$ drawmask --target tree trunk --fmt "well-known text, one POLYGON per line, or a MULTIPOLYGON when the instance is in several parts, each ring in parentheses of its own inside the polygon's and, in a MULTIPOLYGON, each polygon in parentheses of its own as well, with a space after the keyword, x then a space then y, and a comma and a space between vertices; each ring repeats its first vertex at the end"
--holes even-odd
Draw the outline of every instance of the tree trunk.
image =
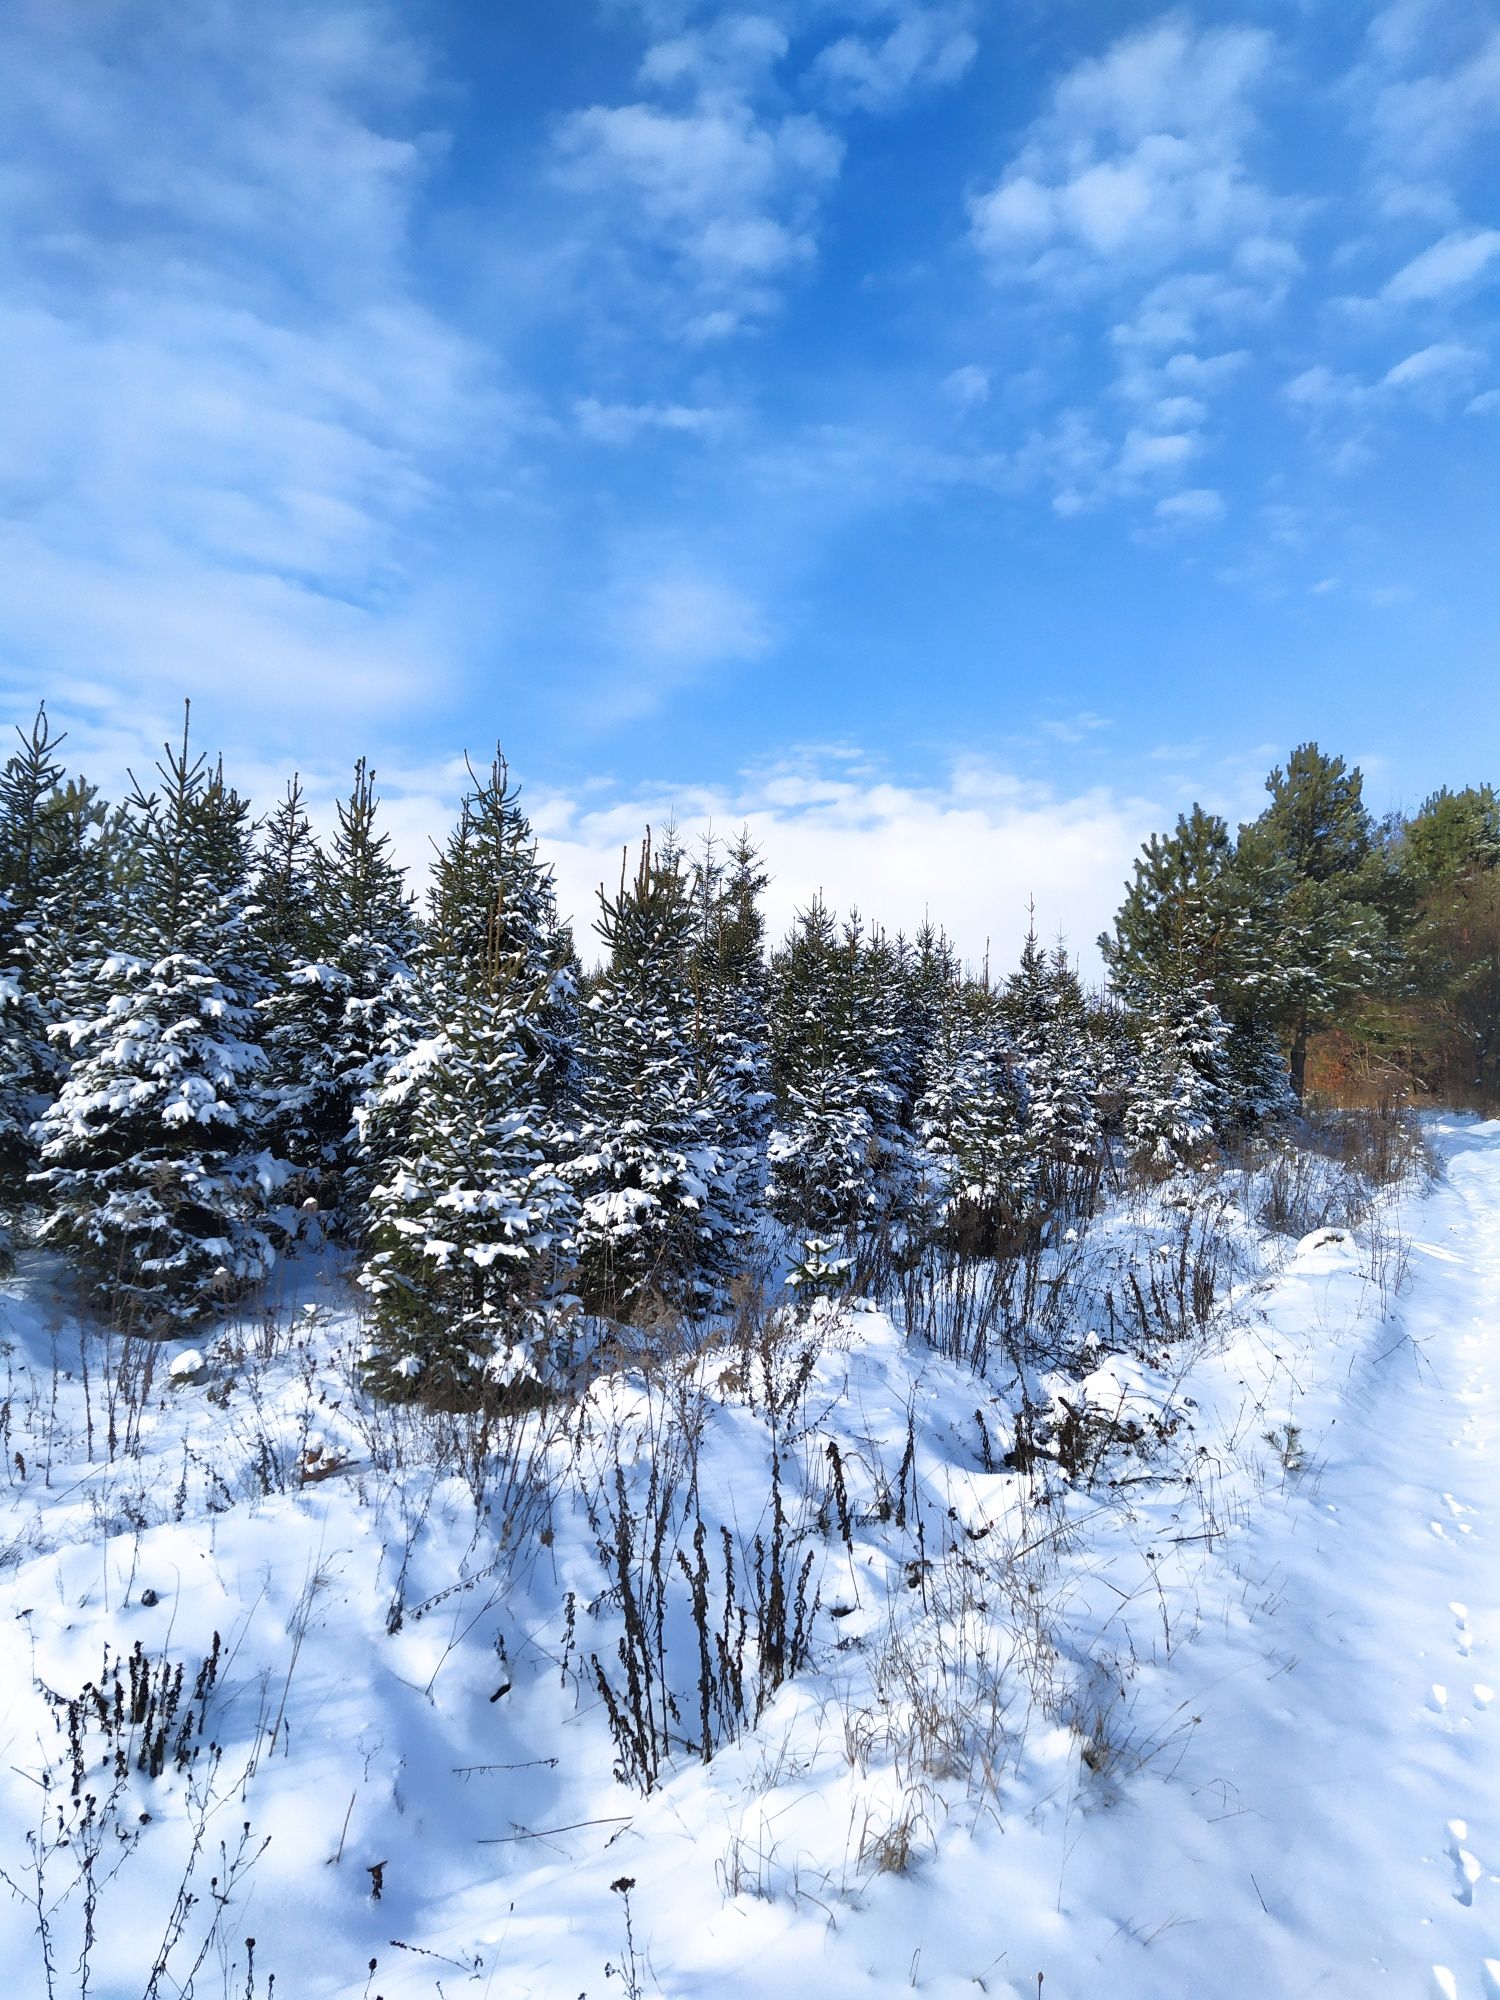
POLYGON ((1305 1078, 1308 1038, 1308 1026, 1305 1016, 1297 1024, 1292 1041, 1290 1057, 1290 1083, 1299 1106, 1303 1104, 1305 1093, 1305 1078))

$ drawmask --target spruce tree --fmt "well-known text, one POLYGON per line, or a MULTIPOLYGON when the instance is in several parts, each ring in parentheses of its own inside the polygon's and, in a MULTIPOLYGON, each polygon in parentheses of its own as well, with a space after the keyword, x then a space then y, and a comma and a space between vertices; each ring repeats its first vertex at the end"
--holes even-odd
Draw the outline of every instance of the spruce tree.
POLYGON ((293 962, 272 1005, 271 1025, 288 1111, 294 1120, 289 1137, 293 1161, 304 1174, 317 1177, 342 1226, 357 1233, 370 1187, 381 1171, 377 1142, 365 1143, 360 1122, 375 1101, 388 1072, 417 1039, 413 962, 420 932, 401 869, 391 857, 389 835, 379 829, 375 773, 360 759, 348 799, 339 803, 334 836, 311 858, 315 920, 308 943, 314 955, 293 962))
POLYGON ((1029 1142, 1036 1170, 1039 1199, 1049 1212, 1067 1213, 1090 1199, 1101 1156, 1101 1136, 1095 1100, 1096 1077, 1081 986, 1061 947, 1049 954, 1038 942, 1033 918, 1023 945, 1020 964, 1004 988, 1000 1006, 1013 1040, 1027 1089, 1029 1142))
POLYGON ((28 1195, 27 1181, 37 1161, 33 1129, 51 1097, 58 1077, 48 1039, 48 1016, 38 993, 38 923, 43 915, 48 886, 46 817, 64 771, 54 754, 64 738, 53 734, 44 707, 40 706, 30 731, 17 729, 20 746, 0 771, 0 1262, 9 1260, 12 1223, 28 1195))
POLYGON ((936 1018, 927 1067, 928 1084, 917 1106, 918 1128, 931 1164, 941 1228, 964 1247, 990 1253, 1013 1247, 1030 1223, 1036 1195, 1037 1167, 1028 1139, 1028 1091, 1018 1058, 993 995, 980 986, 953 986, 936 1018))
POLYGON ((708 1102, 727 1177, 726 1203, 741 1265, 748 1261, 765 1207, 769 1140, 775 1099, 770 1080, 769 982, 760 899, 768 879, 759 854, 744 831, 723 855, 711 837, 706 838, 693 866, 692 895, 694 922, 691 973, 694 1007, 694 1037, 701 1091, 708 1102))
POLYGON ((771 1034, 777 1106, 769 1146, 771 1207, 778 1220, 807 1237, 849 1242, 871 1209, 876 1136, 867 1101, 851 956, 827 907, 819 896, 799 915, 772 968, 771 1034))
POLYGON ((41 1169, 34 1179, 47 1206, 42 1235, 75 1251, 93 1279, 96 1298, 128 1323, 149 1327, 193 1317, 264 1276, 274 1256, 266 1204, 281 1175, 255 1128, 256 1082, 263 1063, 247 949, 248 809, 201 754, 192 755, 186 724, 180 748, 165 747, 159 796, 134 782, 126 813, 139 872, 135 892, 118 913, 119 938, 99 973, 103 1003, 93 1018, 68 1025, 74 1058, 66 1083, 42 1121, 41 1169))
POLYGON ((1191 987, 1155 990, 1139 1023, 1139 1064, 1125 1102, 1124 1140, 1138 1159, 1168 1170, 1197 1160, 1213 1142, 1229 1111, 1230 1079, 1225 1054, 1227 1030, 1206 982, 1191 987))
POLYGON ((862 1099, 869 1121, 872 1147, 865 1221, 885 1234, 901 1235, 914 1217, 919 1200, 921 1148, 915 1134, 915 1106, 922 1087, 926 1059, 925 1030, 912 984, 913 956, 903 937, 875 929, 866 935, 857 912, 844 927, 852 1046, 857 1050, 862 1099))
POLYGON ((841 930, 819 897, 798 918, 772 968, 771 1030, 777 1106, 770 1146, 772 1211, 784 1224, 803 1235, 854 1249, 861 1237, 877 1239, 902 1230, 914 1214, 920 1187, 918 1149, 905 1121, 911 1114, 908 1094, 914 1081, 906 984, 906 953, 900 942, 877 933, 868 940, 857 914, 841 930))
POLYGON ((371 1198, 369 1248, 360 1281, 374 1302, 376 1326, 366 1376, 379 1391, 450 1402, 472 1400, 489 1386, 514 1394, 540 1377, 553 1319, 549 1309, 567 1269, 577 1205, 558 1168, 568 1134, 554 1119, 559 1077, 573 1074, 571 941, 557 919, 553 889, 499 756, 485 779, 475 778, 454 832, 436 862, 428 927, 419 958, 420 1011, 430 1030, 388 1073, 368 1123, 392 1120, 397 1133, 371 1198))
POLYGON ((729 1272, 735 1247, 734 1166, 720 1147, 695 1050, 691 959, 696 921, 688 888, 673 853, 653 854, 649 832, 634 876, 612 898, 601 889, 597 929, 609 953, 608 964, 582 1012, 585 1077, 580 1153, 569 1172, 581 1200, 576 1244, 579 1288, 588 1307, 619 1318, 640 1317, 664 1306, 690 1309, 711 1303, 729 1272))
MULTIPOLYGON (((266 1062, 262 1085, 267 1129, 278 1153, 292 1164, 311 1192, 319 1188, 328 1157, 318 1109, 327 1080, 323 1074, 328 983, 318 977, 318 853, 298 774, 292 777, 283 797, 258 834, 250 928, 265 991, 260 1001, 266 1062)), ((332 991, 341 992, 341 982, 332 981, 332 991)))
POLYGON ((1291 1102, 1276 1026, 1286 1006, 1286 988, 1274 876, 1264 876, 1238 854, 1225 822, 1195 804, 1170 836, 1151 836, 1138 859, 1113 931, 1098 941, 1117 995, 1141 1017, 1160 1010, 1186 1020, 1206 993, 1226 1025, 1224 1048, 1226 1109, 1245 1126, 1287 1110, 1291 1102))
POLYGON ((141 870, 126 809, 109 807, 91 782, 80 775, 63 781, 50 799, 42 823, 42 861, 32 947, 37 993, 46 1015, 53 1049, 52 1068, 57 1085, 66 1073, 74 1024, 92 1017, 101 997, 101 972, 118 932, 121 915, 138 891, 141 870))

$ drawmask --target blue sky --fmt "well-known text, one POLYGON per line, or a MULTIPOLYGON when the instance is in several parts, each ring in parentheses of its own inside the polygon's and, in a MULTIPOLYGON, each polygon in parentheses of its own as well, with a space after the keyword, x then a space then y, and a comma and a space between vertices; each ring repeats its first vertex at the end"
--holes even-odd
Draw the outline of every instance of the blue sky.
POLYGON ((1307 735, 1363 761, 1377 805, 1497 774, 1497 471, 1500 467, 1500 12, 1467 0, 1277 0, 1194 11, 1042 0, 781 0, 737 10, 676 0, 374 2, 12 0, 0 16, 0 359, 0 670, 16 717, 43 693, 91 765, 118 772, 192 694, 204 734, 261 797, 296 763, 327 799, 361 750, 377 761, 404 850, 415 856, 454 802, 459 757, 503 739, 578 910, 610 851, 647 817, 752 824, 770 852, 778 917, 816 886, 906 923, 929 904, 972 950, 1009 951, 1033 892, 1042 923, 1084 946, 1108 914, 1137 839, 1193 797, 1248 814, 1268 763, 1307 735))

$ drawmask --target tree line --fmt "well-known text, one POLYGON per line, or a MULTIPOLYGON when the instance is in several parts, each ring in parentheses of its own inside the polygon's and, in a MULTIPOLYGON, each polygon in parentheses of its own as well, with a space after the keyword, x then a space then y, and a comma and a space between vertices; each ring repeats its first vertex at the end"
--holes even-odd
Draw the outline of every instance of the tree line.
POLYGON ((383 1395, 448 1399, 531 1382, 560 1329, 581 1312, 621 1321, 711 1310, 779 1242, 800 1293, 844 1286, 936 1239, 995 1256, 1089 1211, 1111 1161, 1166 1175, 1239 1131, 1294 1113, 1315 1037, 1334 1023, 1377 1053, 1422 1045, 1423 1060, 1494 1085, 1500 818, 1490 789, 1439 794, 1408 820, 1374 824, 1357 773, 1306 744, 1269 778, 1266 811, 1237 834, 1198 808, 1145 847, 1104 950, 1109 990, 1086 992, 1065 950, 1029 937, 1007 976, 968 967, 934 924, 907 938, 813 901, 769 950, 761 907, 767 872, 748 838, 685 852, 674 832, 646 840, 598 901, 599 965, 585 971, 503 757, 470 778, 420 905, 392 857, 372 771, 359 763, 330 838, 315 838, 298 779, 263 820, 184 733, 117 805, 66 769, 44 708, 0 773, 0 1195, 7 1232, 63 1254, 114 1322, 151 1333, 176 1329, 252 1290, 311 1224, 345 1244, 371 1308, 366 1378, 383 1395))

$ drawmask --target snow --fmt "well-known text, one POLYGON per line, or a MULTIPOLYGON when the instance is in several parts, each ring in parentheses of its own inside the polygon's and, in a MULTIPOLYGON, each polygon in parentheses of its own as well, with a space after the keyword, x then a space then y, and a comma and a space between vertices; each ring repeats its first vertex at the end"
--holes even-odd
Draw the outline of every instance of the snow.
MULTIPOLYGON (((1102 1313, 1072 1328, 1070 1365, 991 1362, 989 1382, 904 1335, 886 1314, 813 1301, 762 1356, 731 1341, 647 1375, 618 1356, 575 1415, 533 1414, 511 1434, 520 1462, 464 1455, 462 1424, 372 1406, 354 1386, 363 1310, 327 1256, 277 1266, 277 1295, 158 1367, 138 1420, 115 1387, 152 1358, 79 1332, 59 1263, 31 1258, 7 1290, 0 1540, 0 1866, 26 1894, 44 1765, 61 1773, 48 1810, 68 1812, 68 1741, 42 1689, 72 1695, 135 1645, 196 1671, 222 1641, 196 1764, 152 1778, 131 1766, 98 1906, 91 1992, 139 2000, 184 1875, 195 1788, 210 1808, 180 1982, 247 1820, 252 1834, 198 1992, 247 1991, 246 1945, 287 1996, 600 1995, 1022 1995, 1064 2000, 1500 1993, 1500 1741, 1492 1722, 1500 1607, 1491 1539, 1499 1530, 1500 1124, 1433 1124, 1444 1177, 1355 1223, 1277 1239, 1247 1220, 1253 1189, 1184 1181, 1115 1209, 1066 1250, 1096 1272, 1167 1270, 1185 1227, 1223 1246, 1233 1308, 1203 1333, 1171 1343, 1116 1339, 1102 1313), (711 1551, 726 1525, 742 1568, 774 1530, 767 1500, 772 1401, 794 1551, 814 1555, 813 1658, 707 1766, 679 1747, 649 1797, 622 1785, 591 1653, 618 1687, 620 1626, 583 1496, 606 1538, 617 1462, 636 1510, 684 1461, 674 1425, 701 1424, 697 1485, 711 1551), (1007 1471, 1019 1385, 1043 1414, 1073 1419, 1094 1476, 1069 1480, 1050 1455, 1007 1471)), ((0 1888, 0 1957, 18 1993, 45 1992, 33 1906, 0 1888)), ((697 1657, 680 1576, 665 1615, 684 1737, 697 1729, 697 1657)), ((71 1991, 82 1896, 56 1910, 60 1992, 71 1991)), ((80 1840, 49 1861, 49 1897, 75 1873, 80 1840)))

